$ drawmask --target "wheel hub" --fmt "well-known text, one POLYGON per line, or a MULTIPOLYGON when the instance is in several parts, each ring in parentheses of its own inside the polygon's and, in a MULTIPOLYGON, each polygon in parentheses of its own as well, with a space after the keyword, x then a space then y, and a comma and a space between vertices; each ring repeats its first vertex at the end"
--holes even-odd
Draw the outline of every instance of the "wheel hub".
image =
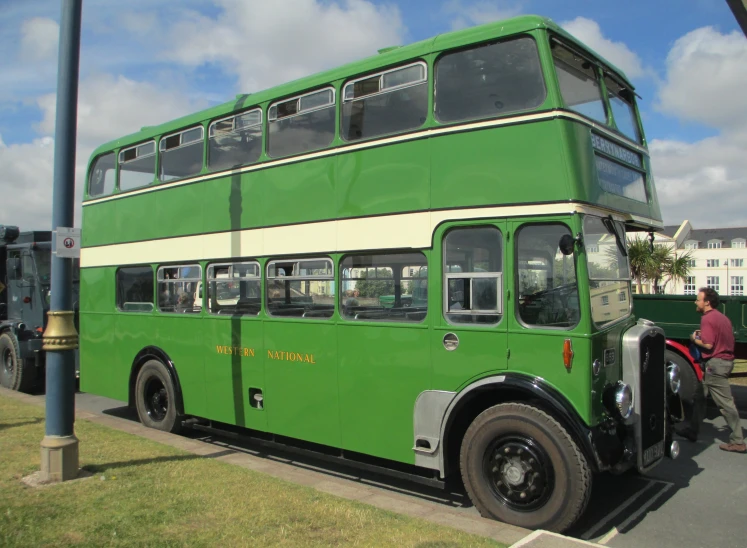
POLYGON ((554 477, 554 473, 550 460, 544 450, 531 439, 517 436, 511 436, 496 440, 485 453, 484 468, 490 485, 496 497, 513 510, 522 511, 532 511, 546 503, 552 491, 554 477))
POLYGON ((145 387, 145 401, 147 413, 151 419, 157 422, 164 420, 168 412, 169 403, 167 390, 159 380, 151 378, 145 387))
POLYGON ((2 359, 3 367, 8 374, 12 374, 13 370, 13 361, 12 356, 10 350, 6 349, 3 353, 2 359))

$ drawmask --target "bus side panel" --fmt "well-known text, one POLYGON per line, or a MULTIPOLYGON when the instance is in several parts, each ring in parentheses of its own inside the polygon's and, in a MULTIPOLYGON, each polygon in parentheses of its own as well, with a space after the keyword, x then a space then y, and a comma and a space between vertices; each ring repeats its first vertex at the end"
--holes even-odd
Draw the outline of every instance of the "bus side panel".
POLYGON ((298 320, 268 320, 264 324, 265 380, 267 389, 264 396, 269 430, 273 433, 336 447, 340 447, 340 426, 337 363, 337 336, 335 324, 331 321, 298 320))
POLYGON ((168 237, 199 233, 203 233, 203 208, 205 201, 205 187, 202 183, 174 187, 168 190, 152 193, 156 200, 155 209, 155 216, 146 221, 151 225, 150 237, 168 237))
POLYGON ((257 317, 244 318, 220 316, 209 316, 203 319, 204 330, 205 368, 206 418, 257 430, 265 431, 267 427, 266 412, 250 405, 250 389, 265 391, 263 339, 263 322, 257 317))
POLYGON ((552 121, 547 121, 434 137, 432 144, 432 208, 444 208, 511 203, 525 203, 529 200, 539 202, 569 199, 568 186, 564 182, 566 170, 557 131, 551 131, 552 121))
POLYGON ((430 175, 429 140, 421 140, 348 153, 338 157, 337 200, 339 217, 343 218, 386 213, 396 211, 409 211, 424 210, 430 208, 430 175))
MULTIPOLYGON (((163 224, 156 216, 156 199, 160 192, 152 192, 141 195, 131 196, 124 200, 115 200, 116 210, 111 217, 99 223, 89 222, 86 226, 95 226, 107 232, 104 227, 111 226, 113 230, 108 235, 102 243, 138 241, 151 239, 160 235, 163 230, 163 224)), ((178 202, 174 202, 175 209, 178 202)))
POLYGON ((81 230, 81 246, 86 247, 100 245, 118 241, 124 238, 129 239, 129 231, 123 233, 118 231, 116 209, 117 205, 117 201, 108 201, 83 208, 83 227, 97 227, 96 230, 81 230))
MULTIPOLYGON (((304 161, 257 172, 258 183, 262 188, 262 225, 271 226, 335 218, 335 197, 334 190, 336 161, 334 157, 329 157, 304 161)), ((274 250, 267 250, 269 254, 274 250)))
POLYGON ((204 189, 203 217, 204 229, 206 233, 261 227, 263 210, 261 195, 261 174, 257 172, 251 172, 242 174, 236 174, 211 180, 200 184, 204 189))
POLYGON ((116 325, 114 294, 115 268, 87 268, 80 271, 81 292, 79 325, 81 390, 124 401, 128 399, 129 365, 115 343, 116 325))
MULTIPOLYGON (((155 331, 147 334, 143 333, 139 334, 140 340, 152 340, 157 341, 157 345, 170 357, 178 374, 183 396, 185 414, 200 416, 204 416, 206 412, 205 399, 205 373, 204 369, 205 345, 203 332, 205 321, 199 315, 185 314, 164 315, 154 317, 155 331)), ((137 339, 136 334, 133 330, 132 335, 137 339)))
POLYGON ((415 402, 419 394, 430 387, 430 362, 429 331, 421 327, 348 324, 342 324, 338 326, 339 340, 339 377, 343 448, 384 458, 414 464, 414 452, 413 415, 415 402))

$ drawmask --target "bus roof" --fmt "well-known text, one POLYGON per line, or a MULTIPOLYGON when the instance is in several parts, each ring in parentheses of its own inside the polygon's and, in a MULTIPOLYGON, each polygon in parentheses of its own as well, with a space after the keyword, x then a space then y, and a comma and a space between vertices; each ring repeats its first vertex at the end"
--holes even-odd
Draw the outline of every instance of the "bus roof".
POLYGON ((237 95, 235 99, 155 126, 145 126, 138 132, 121 137, 97 147, 90 158, 94 158, 104 152, 143 141, 153 137, 174 131, 237 111, 295 95, 320 86, 357 75, 371 72, 434 53, 530 31, 536 29, 545 29, 553 32, 588 54, 605 68, 619 76, 630 89, 635 89, 623 72, 568 33, 549 18, 533 15, 526 15, 446 33, 405 46, 395 46, 382 49, 379 54, 254 93, 237 95))

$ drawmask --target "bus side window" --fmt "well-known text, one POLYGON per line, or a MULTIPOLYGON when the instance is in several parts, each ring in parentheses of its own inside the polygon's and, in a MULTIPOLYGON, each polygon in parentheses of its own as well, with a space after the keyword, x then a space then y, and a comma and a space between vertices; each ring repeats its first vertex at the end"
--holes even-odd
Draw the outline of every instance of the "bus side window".
POLYGON ((123 267, 116 271, 116 304, 119 310, 126 312, 149 312, 153 310, 153 271, 150 266, 123 267))
POLYGON ((464 323, 497 324, 502 318, 502 240, 500 230, 491 226, 453 229, 447 233, 443 243, 444 255, 444 315, 449 323, 464 323))
MULTIPOLYGON (((261 276, 259 263, 254 261, 212 264, 207 268, 207 304, 210 314, 238 316, 250 315, 255 316, 259 314, 261 307, 260 280, 261 276)), ((200 300, 202 297, 202 288, 200 287, 200 300)))

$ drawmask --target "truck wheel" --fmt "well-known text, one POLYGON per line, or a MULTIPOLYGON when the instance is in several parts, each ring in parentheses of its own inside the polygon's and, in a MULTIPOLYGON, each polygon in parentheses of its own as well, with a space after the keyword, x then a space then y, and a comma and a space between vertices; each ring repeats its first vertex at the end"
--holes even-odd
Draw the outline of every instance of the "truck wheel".
POLYGON ((695 394, 698 389, 699 382, 695 372, 689 360, 670 350, 665 350, 665 364, 673 363, 679 366, 681 382, 679 393, 680 399, 688 405, 692 405, 694 400, 695 394))
POLYGON ((141 369, 137 377, 135 391, 136 407, 141 422, 146 426, 166 432, 177 433, 181 430, 181 420, 177 413, 175 391, 169 372, 163 364, 156 360, 149 360, 141 369))
POLYGON ((0 385, 6 388, 13 390, 28 392, 34 389, 36 380, 36 367, 33 359, 20 359, 20 352, 17 339, 12 333, 7 332, 0 335, 0 385))
POLYGON ((591 492, 592 474, 585 458, 565 429, 552 417, 534 406, 517 403, 505 403, 489 408, 478 416, 469 427, 462 441, 460 460, 462 478, 470 498, 483 517, 492 518, 521 527, 562 532, 572 525, 585 509, 591 492))

